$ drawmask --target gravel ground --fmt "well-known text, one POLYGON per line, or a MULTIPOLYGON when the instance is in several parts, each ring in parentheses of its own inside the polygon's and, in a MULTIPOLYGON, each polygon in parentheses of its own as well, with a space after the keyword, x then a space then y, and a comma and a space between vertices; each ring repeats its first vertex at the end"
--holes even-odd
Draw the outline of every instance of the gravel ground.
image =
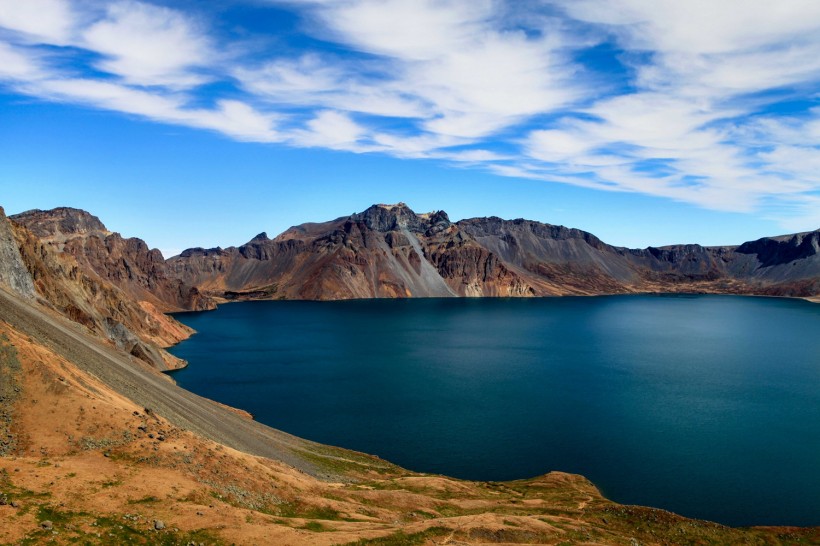
POLYGON ((24 302, 0 288, 0 319, 96 377, 116 391, 166 419, 176 426, 193 432, 246 453, 282 461, 306 473, 325 479, 332 478, 325 469, 320 470, 299 452, 309 452, 312 459, 319 457, 336 458, 322 453, 328 451, 326 447, 288 434, 243 417, 211 401, 178 387, 166 377, 136 359, 105 345, 84 331, 81 326, 60 317, 53 316, 33 305, 24 302))
POLYGON ((16 354, 16 350, 11 345, 5 336, 0 336, 0 457, 14 451, 16 444, 15 438, 11 431, 13 407, 20 393, 19 377, 21 372, 21 366, 16 354))

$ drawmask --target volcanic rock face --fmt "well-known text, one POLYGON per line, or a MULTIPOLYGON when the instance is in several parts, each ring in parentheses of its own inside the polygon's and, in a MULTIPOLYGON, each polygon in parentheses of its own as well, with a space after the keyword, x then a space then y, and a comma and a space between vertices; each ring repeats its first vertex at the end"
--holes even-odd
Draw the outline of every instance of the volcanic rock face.
POLYGON ((241 247, 188 250, 168 261, 170 274, 207 294, 222 299, 332 299, 390 297, 503 296, 584 295, 647 292, 705 292, 809 296, 820 293, 819 232, 763 239, 736 247, 703 247, 699 245, 677 245, 663 248, 629 249, 611 246, 585 231, 519 219, 478 218, 452 223, 443 211, 417 215, 401 202, 396 205, 375 205, 362 212, 323 223, 311 223, 293 227, 271 241, 264 232, 241 247))
POLYGON ((108 231, 98 218, 84 211, 71 208, 59 208, 48 211, 34 210, 11 216, 12 220, 26 227, 40 240, 61 252, 65 252, 75 258, 84 271, 91 272, 117 286, 138 301, 147 301, 163 312, 212 309, 215 305, 207 298, 202 296, 197 289, 168 274, 164 258, 158 249, 149 249, 145 242, 137 238, 124 238, 119 234, 108 231))
MULTIPOLYGON (((5 228, 13 238, 13 245, 26 276, 32 281, 32 295, 36 292, 42 302, 55 311, 86 327, 119 348, 161 370, 181 367, 185 363, 161 349, 189 337, 193 331, 163 313, 173 303, 163 303, 161 309, 154 304, 164 294, 161 290, 149 300, 135 297, 136 290, 127 290, 130 284, 123 282, 121 288, 110 281, 120 270, 134 270, 132 263, 146 266, 141 262, 131 260, 121 255, 119 261, 109 260, 89 261, 87 257, 92 249, 101 250, 102 241, 121 242, 125 245, 139 240, 122 240, 118 235, 109 233, 96 218, 83 211, 72 209, 57 209, 52 218, 47 211, 35 211, 18 215, 10 223, 4 216, 0 221, 0 239, 5 228), (112 262, 120 264, 99 274, 93 266, 112 262), (28 222, 40 236, 20 223, 19 219, 28 222)), ((139 251, 127 255, 132 259, 153 254, 139 251)), ((145 272, 145 278, 156 277, 160 269, 145 272)), ((157 263, 164 269, 164 262, 160 255, 157 263)), ((172 278, 172 284, 181 285, 181 281, 172 278)), ((0 243, 4 251, 9 245, 0 243)), ((153 286, 163 286, 153 280, 153 286)), ((9 269, 5 264, 0 269, 9 269)))
POLYGON ((18 247, 10 224, 2 207, 0 207, 0 284, 26 299, 33 299, 35 292, 32 277, 26 268, 18 247))

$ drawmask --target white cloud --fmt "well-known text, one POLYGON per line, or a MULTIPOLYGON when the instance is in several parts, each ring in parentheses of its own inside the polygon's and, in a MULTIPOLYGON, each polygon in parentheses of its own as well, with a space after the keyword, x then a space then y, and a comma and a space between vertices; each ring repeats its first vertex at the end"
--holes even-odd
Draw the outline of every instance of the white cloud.
MULTIPOLYGON (((578 69, 571 61, 565 49, 569 41, 555 29, 546 34, 535 28, 530 34, 519 28, 506 28, 502 3, 489 0, 360 0, 324 1, 307 1, 328 36, 358 51, 380 57, 376 67, 382 74, 381 81, 371 80, 372 88, 355 94, 362 97, 372 94, 383 100, 385 90, 392 97, 412 97, 412 103, 425 106, 423 112, 416 110, 420 118, 420 128, 434 134, 476 139, 486 137, 538 114, 568 105, 587 95, 579 80, 578 69)), ((317 72, 308 85, 328 83, 328 78, 339 82, 340 76, 317 72)), ((304 82, 301 78, 290 77, 290 81, 304 82)), ((338 103, 326 102, 326 106, 342 106, 338 103)))
POLYGON ((490 0, 475 0, 470 2, 459 0, 307 0, 306 4, 314 4, 330 35, 340 41, 350 44, 359 50, 411 62, 435 61, 450 51, 462 51, 475 44, 476 38, 485 32, 495 13, 496 3, 490 0))
POLYGON ((183 96, 163 96, 143 90, 130 88, 121 84, 85 79, 51 79, 27 84, 21 88, 28 93, 60 101, 74 102, 94 107, 136 115, 156 121, 218 131, 239 140, 259 142, 272 142, 282 140, 275 129, 276 116, 262 114, 243 102, 225 100, 220 101, 214 109, 188 108, 183 96))
POLYGON ((349 66, 339 61, 322 60, 318 55, 310 54, 294 59, 280 59, 270 62, 259 68, 250 69, 241 67, 235 70, 234 74, 243 87, 263 100, 279 105, 312 106, 384 116, 414 118, 427 116, 430 110, 416 98, 408 97, 398 82, 379 79, 368 79, 358 75, 362 68, 360 64, 349 66))
POLYGON ((72 11, 70 3, 66 0, 0 0, 0 27, 24 34, 26 39, 43 43, 64 44, 70 39, 75 21, 75 16, 72 11))
POLYGON ((576 132, 556 129, 549 130, 537 130, 530 133, 525 145, 531 158, 551 163, 567 162, 582 156, 598 145, 603 144, 601 140, 594 139, 589 135, 583 135, 581 131, 576 132))
POLYGON ((32 80, 37 79, 43 75, 38 61, 32 54, 18 47, 14 47, 8 44, 0 42, 0 81, 5 79, 16 80, 32 80))
POLYGON ((291 140, 296 144, 302 146, 322 147, 354 151, 363 151, 364 147, 356 143, 365 136, 366 130, 345 114, 334 111, 323 111, 318 113, 316 117, 307 122, 305 130, 296 131, 291 140))
POLYGON ((203 76, 195 73, 191 69, 209 64, 215 54, 204 34, 197 30, 192 22, 179 12, 173 10, 135 1, 124 1, 109 5, 105 19, 96 22, 83 32, 83 45, 89 49, 104 55, 105 59, 96 64, 99 69, 122 77, 125 82, 140 85, 190 86, 204 81, 203 76))
POLYGON ((774 43, 781 43, 785 40, 797 41, 804 37, 815 42, 817 32, 820 28, 820 4, 812 0, 782 0, 778 2, 767 0, 689 0, 685 2, 674 0, 561 0, 557 2, 573 17, 584 21, 615 26, 626 48, 663 52, 683 52, 703 54, 721 54, 767 47, 774 43))

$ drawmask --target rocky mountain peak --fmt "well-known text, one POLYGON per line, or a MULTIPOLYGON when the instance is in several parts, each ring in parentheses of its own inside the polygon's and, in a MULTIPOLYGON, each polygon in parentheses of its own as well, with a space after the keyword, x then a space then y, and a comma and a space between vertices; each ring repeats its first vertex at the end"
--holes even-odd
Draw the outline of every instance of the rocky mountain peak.
POLYGON ((99 218, 83 210, 69 207, 61 207, 48 210, 34 209, 8 217, 27 228, 38 237, 42 239, 59 239, 64 240, 76 236, 82 236, 90 234, 100 234, 104 236, 110 233, 99 218))
POLYGON ((434 227, 445 228, 451 224, 447 215, 443 210, 424 214, 417 214, 404 203, 394 204, 375 204, 364 211, 351 216, 351 221, 364 223, 368 228, 380 232, 387 232, 402 229, 406 229, 412 232, 423 233, 434 227))
POLYGON ((816 231, 778 237, 767 237, 744 243, 737 248, 736 252, 744 254, 756 254, 759 260, 764 266, 768 266, 783 263, 787 263, 817 255, 820 251, 820 229, 816 231))

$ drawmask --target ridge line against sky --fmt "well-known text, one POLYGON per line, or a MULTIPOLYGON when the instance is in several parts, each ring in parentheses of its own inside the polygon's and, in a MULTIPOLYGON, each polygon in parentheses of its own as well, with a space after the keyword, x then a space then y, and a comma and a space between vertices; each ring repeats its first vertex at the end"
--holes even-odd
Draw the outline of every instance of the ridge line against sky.
POLYGON ((813 0, 689 0, 570 0, 505 2, 490 0, 255 0, 225 2, 159 1, 0 0, 0 85, 7 93, 53 103, 90 107, 167 124, 216 132, 236 141, 284 147, 327 149, 356 154, 381 154, 405 160, 429 160, 500 176, 572 185, 601 191, 636 193, 686 203, 705 209, 754 215, 773 221, 785 231, 816 230, 820 222, 820 3, 813 0), (271 15, 262 23, 235 15, 244 9, 271 15))

